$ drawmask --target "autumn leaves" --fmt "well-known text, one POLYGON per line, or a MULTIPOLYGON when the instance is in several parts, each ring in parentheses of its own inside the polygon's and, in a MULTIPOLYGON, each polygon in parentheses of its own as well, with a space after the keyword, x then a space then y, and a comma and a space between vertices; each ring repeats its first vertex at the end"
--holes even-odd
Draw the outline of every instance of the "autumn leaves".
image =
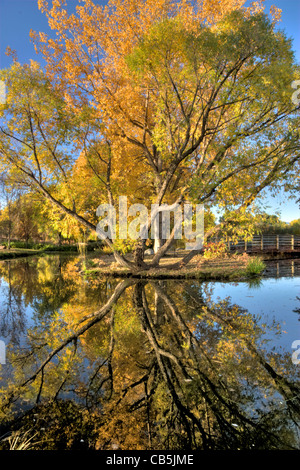
MULTIPOLYGON (((264 13, 260 2, 245 10, 242 1, 203 1, 198 5, 184 1, 180 2, 128 0, 111 2, 104 8, 89 0, 77 8, 76 14, 69 15, 64 3, 56 0, 51 7, 40 1, 40 8, 47 14, 50 26, 57 34, 57 38, 33 35, 47 63, 45 72, 36 63, 26 67, 16 63, 0 77, 8 86, 8 100, 1 112, 0 146, 2 166, 24 180, 31 190, 37 191, 61 212, 61 219, 74 220, 77 226, 92 234, 97 224, 96 210, 100 203, 114 204, 120 196, 127 197, 131 204, 139 203, 150 209, 151 204, 196 203, 205 204, 206 214, 217 207, 222 213, 222 221, 214 230, 240 237, 251 232, 255 213, 255 203, 266 188, 292 187, 297 181, 299 158, 299 107, 291 101, 291 83, 299 78, 290 43, 283 33, 274 30, 274 12, 271 19, 264 13)), ((119 260, 131 270, 132 266, 118 251, 112 240, 106 240, 119 260)), ((156 266, 170 244, 156 256, 156 266)))

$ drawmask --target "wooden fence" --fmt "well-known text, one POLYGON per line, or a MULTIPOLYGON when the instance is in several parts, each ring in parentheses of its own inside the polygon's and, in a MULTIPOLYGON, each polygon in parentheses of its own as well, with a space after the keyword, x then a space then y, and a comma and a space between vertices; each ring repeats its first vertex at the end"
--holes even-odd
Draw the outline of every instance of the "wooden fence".
POLYGON ((236 243, 228 239, 228 248, 232 251, 247 252, 251 253, 272 252, 283 252, 287 253, 292 252, 300 252, 300 235, 292 235, 288 234, 278 235, 266 235, 257 235, 253 237, 250 241, 240 240, 236 243))

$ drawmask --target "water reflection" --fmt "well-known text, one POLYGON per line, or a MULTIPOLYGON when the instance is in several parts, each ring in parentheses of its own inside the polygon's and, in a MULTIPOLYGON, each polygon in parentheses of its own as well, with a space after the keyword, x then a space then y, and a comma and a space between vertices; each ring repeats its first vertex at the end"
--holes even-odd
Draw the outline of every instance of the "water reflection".
POLYGON ((26 321, 25 316, 25 307, 22 296, 22 291, 13 281, 13 275, 11 265, 7 264, 7 283, 0 282, 0 294, 1 298, 0 313, 0 336, 4 337, 9 340, 10 343, 19 344, 21 334, 25 333, 25 325, 26 321))
POLYGON ((91 279, 87 281, 78 271, 77 261, 57 258, 26 262, 30 275, 22 285, 18 277, 24 274, 18 261, 14 275, 7 264, 1 266, 1 274, 5 282, 19 287, 23 297, 31 306, 31 318, 26 331, 27 348, 12 347, 9 352, 12 374, 1 394, 1 415, 4 433, 7 429, 35 430, 36 448, 49 449, 233 449, 281 449, 300 448, 298 439, 300 406, 299 391, 299 366, 292 364, 290 352, 268 348, 267 335, 280 333, 281 326, 273 322, 269 325, 260 323, 255 316, 228 298, 217 301, 213 299, 213 286, 195 281, 154 281, 91 279))
POLYGON ((291 259, 286 259, 270 260, 266 261, 266 268, 264 274, 268 277, 279 277, 283 276, 288 277, 300 276, 300 258, 295 258, 291 259))

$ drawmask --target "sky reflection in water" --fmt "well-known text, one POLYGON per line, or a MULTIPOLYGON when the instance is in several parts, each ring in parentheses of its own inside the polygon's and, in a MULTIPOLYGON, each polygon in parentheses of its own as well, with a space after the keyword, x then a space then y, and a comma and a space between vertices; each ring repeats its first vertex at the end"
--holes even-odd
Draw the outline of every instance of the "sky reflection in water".
POLYGON ((299 278, 262 279, 260 284, 252 287, 245 283, 200 283, 196 281, 126 281, 92 278, 88 280, 78 272, 78 260, 54 256, 43 258, 2 263, 0 267, 1 282, 0 335, 9 343, 8 365, 2 367, 2 379, 9 369, 12 381, 9 389, 3 388, 2 403, 6 404, 4 419, 13 426, 11 413, 16 405, 33 411, 19 422, 26 429, 32 425, 32 415, 39 434, 41 448, 78 448, 78 442, 87 442, 88 448, 107 449, 173 449, 298 448, 299 398, 299 366, 291 362, 291 343, 299 338, 299 278), (75 419, 77 425, 71 426, 66 437, 62 421, 75 419), (54 413, 59 408, 60 418, 54 413))

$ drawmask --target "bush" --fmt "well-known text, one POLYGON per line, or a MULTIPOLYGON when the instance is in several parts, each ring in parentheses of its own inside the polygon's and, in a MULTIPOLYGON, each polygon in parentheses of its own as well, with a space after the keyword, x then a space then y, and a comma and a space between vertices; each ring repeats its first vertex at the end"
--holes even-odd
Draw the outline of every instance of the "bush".
POLYGON ((55 245, 43 245, 42 247, 42 251, 51 252, 78 252, 78 250, 77 245, 59 245, 61 246, 55 245))
MULTIPOLYGON (((28 243, 21 241, 11 241, 10 246, 11 248, 26 249, 31 249, 33 244, 29 242, 28 243)), ((8 243, 6 242, 2 243, 7 247, 8 243)))
POLYGON ((206 244, 204 247, 204 252, 203 257, 206 259, 214 259, 222 257, 225 257, 227 254, 227 247, 224 242, 213 242, 206 244))
MULTIPOLYGON (((27 243, 23 241, 12 241, 10 245, 11 249, 29 249, 45 251, 49 251, 70 252, 78 252, 77 245, 59 245, 40 243, 29 242, 27 243)), ((1 244, 7 247, 7 242, 4 242, 1 244)))
POLYGON ((246 266, 246 270, 247 274, 252 275, 257 275, 262 273, 266 266, 264 262, 258 257, 253 257, 255 258, 250 258, 246 266))
MULTIPOLYGON (((116 239, 114 242, 114 249, 118 251, 120 253, 124 255, 128 253, 132 252, 133 249, 135 245, 135 241, 133 240, 124 240, 116 239)), ((105 248, 104 246, 103 249, 105 248)))
POLYGON ((112 249, 108 246, 103 246, 101 249, 101 253, 105 255, 107 254, 111 254, 113 253, 112 249))

